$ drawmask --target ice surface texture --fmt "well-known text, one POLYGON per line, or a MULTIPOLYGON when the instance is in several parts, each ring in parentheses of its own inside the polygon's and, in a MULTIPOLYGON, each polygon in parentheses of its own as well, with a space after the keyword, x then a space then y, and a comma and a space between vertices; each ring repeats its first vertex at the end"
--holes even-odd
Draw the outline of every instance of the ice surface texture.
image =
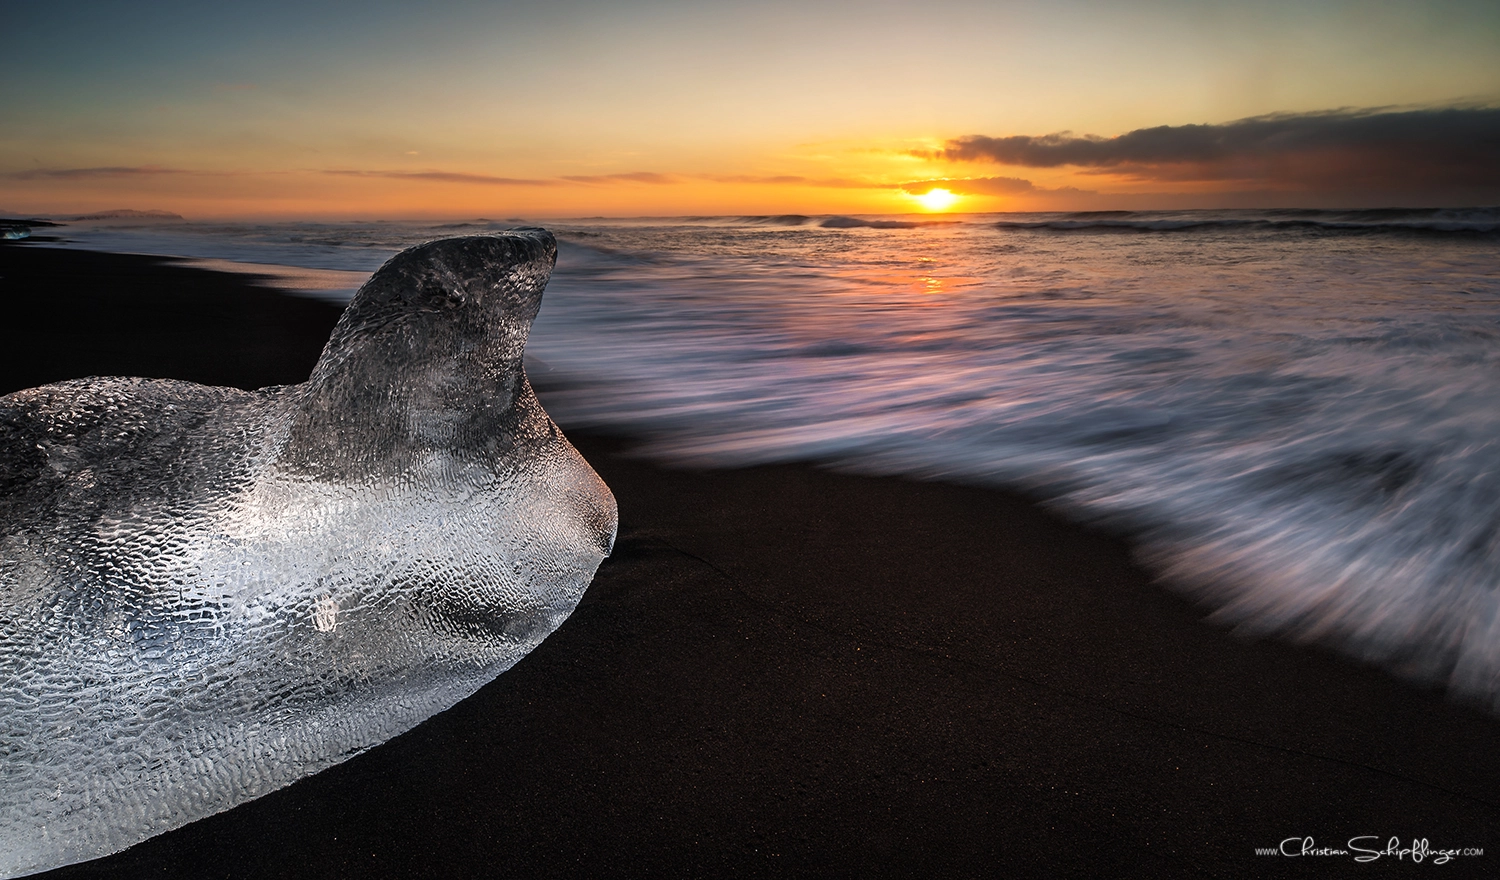
POLYGON ((464 698, 528 653, 570 614, 613 542, 617 516, 612 494, 542 410, 522 370, 523 347, 557 254, 554 239, 542 229, 418 245, 396 256, 367 282, 345 311, 308 382, 247 392, 172 381, 112 378, 65 382, 0 397, 0 877, 15 876, 97 857, 272 791, 377 745, 464 698))

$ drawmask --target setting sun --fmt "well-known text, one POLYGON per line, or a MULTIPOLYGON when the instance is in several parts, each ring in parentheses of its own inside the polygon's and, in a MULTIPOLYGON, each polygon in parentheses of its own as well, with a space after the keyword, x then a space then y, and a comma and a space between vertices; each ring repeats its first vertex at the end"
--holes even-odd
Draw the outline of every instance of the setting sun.
POLYGON ((957 201, 958 197, 947 189, 936 188, 918 196, 914 196, 926 211, 942 211, 947 209, 957 201))

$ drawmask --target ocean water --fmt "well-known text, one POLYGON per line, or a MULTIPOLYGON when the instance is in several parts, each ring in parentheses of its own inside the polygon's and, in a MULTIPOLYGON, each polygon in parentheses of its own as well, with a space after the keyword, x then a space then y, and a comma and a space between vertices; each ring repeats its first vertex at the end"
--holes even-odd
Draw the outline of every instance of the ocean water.
MULTIPOLYGON (((1080 519, 1130 531, 1146 564, 1166 583, 1209 605, 1218 619, 1248 630, 1322 642, 1500 710, 1500 208, 1443 211, 1250 211, 855 218, 787 217, 548 221, 561 240, 559 263, 530 343, 531 370, 553 415, 565 425, 625 430, 647 439, 646 453, 669 461, 721 465, 809 459, 861 471, 1022 488, 1080 519)), ((307 290, 335 298, 398 249, 417 240, 520 226, 518 219, 447 224, 166 224, 61 228, 65 245, 291 266, 323 273, 307 290)))

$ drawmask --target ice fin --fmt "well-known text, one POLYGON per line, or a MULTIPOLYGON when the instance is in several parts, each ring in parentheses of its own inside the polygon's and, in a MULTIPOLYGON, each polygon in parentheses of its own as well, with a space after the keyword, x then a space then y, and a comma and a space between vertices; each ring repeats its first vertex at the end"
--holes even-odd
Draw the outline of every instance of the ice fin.
POLYGON ((308 383, 250 393, 161 380, 95 378, 36 388, 0 398, 0 767, 0 877, 17 876, 115 852, 156 834, 260 796, 380 743, 464 698, 529 652, 572 612, 617 530, 614 497, 542 410, 521 369, 525 341, 557 252, 551 235, 541 229, 426 243, 395 256, 351 302, 308 383))

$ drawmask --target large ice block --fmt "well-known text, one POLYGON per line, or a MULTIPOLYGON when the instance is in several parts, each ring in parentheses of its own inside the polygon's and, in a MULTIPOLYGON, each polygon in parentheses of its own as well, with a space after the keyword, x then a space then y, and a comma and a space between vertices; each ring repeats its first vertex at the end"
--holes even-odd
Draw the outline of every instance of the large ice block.
POLYGON ((522 370, 523 347, 557 254, 551 234, 532 229, 430 242, 396 255, 365 284, 345 311, 308 382, 248 392, 162 380, 92 378, 31 389, 0 398, 0 877, 16 876, 100 856, 269 792, 377 745, 456 703, 518 661, 566 619, 612 546, 617 520, 613 495, 542 410, 522 370))

